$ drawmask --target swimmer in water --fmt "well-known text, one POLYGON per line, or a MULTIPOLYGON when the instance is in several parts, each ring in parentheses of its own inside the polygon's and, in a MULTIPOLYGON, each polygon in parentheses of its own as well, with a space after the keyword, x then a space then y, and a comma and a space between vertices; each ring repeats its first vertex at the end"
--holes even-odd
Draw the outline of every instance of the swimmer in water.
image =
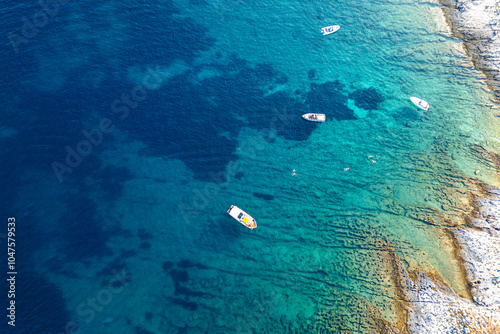
POLYGON ((373 163, 376 163, 376 160, 374 160, 379 158, 378 154, 377 156, 373 156, 369 155, 367 158, 373 163))

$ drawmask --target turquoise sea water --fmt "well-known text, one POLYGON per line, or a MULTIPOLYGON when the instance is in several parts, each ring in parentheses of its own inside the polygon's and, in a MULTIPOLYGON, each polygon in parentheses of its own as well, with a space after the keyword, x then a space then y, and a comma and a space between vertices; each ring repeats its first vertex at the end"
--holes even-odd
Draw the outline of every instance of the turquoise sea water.
MULTIPOLYGON (((439 277, 467 299, 466 284, 445 227, 467 222, 465 217, 473 211, 474 195, 481 195, 480 182, 499 185, 497 170, 487 150, 499 152, 498 123, 483 74, 472 68, 461 41, 451 36, 436 3, 408 1, 309 2, 279 1, 193 0, 155 3, 99 2, 61 4, 56 15, 15 53, 7 42, 3 56, 14 65, 4 75, 2 141, 4 186, 17 191, 3 204, 19 220, 21 258, 19 303, 28 305, 20 310, 19 326, 27 333, 378 333, 405 326, 404 300, 397 286, 398 263, 439 277), (65 164, 69 146, 76 151, 82 139, 109 119, 114 130, 93 138, 92 152, 59 178, 53 170, 54 162, 65 164), (225 212, 234 203, 256 218, 259 227, 251 232, 230 218, 225 212), (303 122, 299 117, 306 112, 326 112, 328 121, 322 125, 303 122), (428 113, 413 107, 408 96, 418 96, 431 103, 428 113), (339 32, 321 37, 320 27, 341 24, 339 32), (49 303, 54 311, 45 315, 49 303)), ((23 14, 30 19, 39 7, 8 8, 9 30, 21 34, 23 14)))

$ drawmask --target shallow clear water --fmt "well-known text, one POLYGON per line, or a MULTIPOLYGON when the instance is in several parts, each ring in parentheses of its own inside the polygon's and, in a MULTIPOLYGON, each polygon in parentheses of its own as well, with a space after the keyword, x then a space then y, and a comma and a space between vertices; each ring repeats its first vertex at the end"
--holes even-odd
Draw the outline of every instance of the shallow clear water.
MULTIPOLYGON (((379 333, 390 327, 401 329, 405 320, 400 292, 397 288, 397 266, 400 261, 410 270, 419 269, 440 277, 461 295, 468 296, 460 266, 450 251, 452 243, 445 226, 465 223, 481 181, 498 185, 497 171, 485 148, 498 152, 498 124, 482 74, 472 68, 460 41, 450 36, 437 5, 408 1, 312 2, 194 1, 66 4, 15 54, 10 48, 1 54, 12 65, 3 76, 2 180, 6 189, 17 189, 3 204, 22 223, 18 243, 26 255, 20 255, 20 304, 29 305, 21 310, 19 324, 27 332, 77 332, 74 322, 83 333, 379 333), (54 161, 66 165, 67 146, 85 153, 83 131, 100 127, 114 131, 93 137, 92 151, 59 179, 53 169, 54 161), (229 218, 225 211, 234 203, 255 217, 259 227, 252 232, 229 218), (305 112, 326 112, 328 121, 323 124, 305 123, 299 117, 305 112), (415 94, 431 104, 428 113, 416 108, 408 99, 415 94), (321 36, 320 27, 338 23, 342 27, 336 34, 321 36), (43 315, 49 302, 54 304, 50 315, 43 315)), ((7 31, 21 34, 23 16, 31 18, 40 8, 19 6, 6 9, 7 31)))

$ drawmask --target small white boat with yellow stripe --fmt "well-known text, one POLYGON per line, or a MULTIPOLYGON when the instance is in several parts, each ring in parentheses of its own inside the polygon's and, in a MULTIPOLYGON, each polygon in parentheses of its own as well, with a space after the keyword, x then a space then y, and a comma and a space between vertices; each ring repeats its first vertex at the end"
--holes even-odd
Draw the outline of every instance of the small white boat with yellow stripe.
POLYGON ((228 212, 228 214, 239 222, 243 225, 251 229, 257 228, 257 224, 254 218, 253 218, 248 214, 247 213, 236 206, 232 205, 227 212, 228 212))

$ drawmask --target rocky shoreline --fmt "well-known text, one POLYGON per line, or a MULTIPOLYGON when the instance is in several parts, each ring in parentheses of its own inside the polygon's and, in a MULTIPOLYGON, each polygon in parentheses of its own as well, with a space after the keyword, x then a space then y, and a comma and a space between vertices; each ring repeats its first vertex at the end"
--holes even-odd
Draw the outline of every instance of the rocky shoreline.
MULTIPOLYGON (((427 273, 414 271, 408 272, 404 266, 399 266, 400 283, 403 291, 408 319, 408 327, 402 331, 414 334, 435 333, 480 333, 489 334, 500 333, 500 189, 491 187, 489 197, 478 199, 480 210, 479 218, 472 218, 468 228, 449 228, 459 250, 457 255, 463 259, 465 274, 469 283, 471 300, 457 295, 450 287, 439 278, 427 273)), ((488 86, 495 95, 494 102, 500 102, 500 0, 439 0, 443 7, 443 12, 454 35, 464 41, 466 50, 473 61, 475 67, 484 72, 489 79, 488 86)))
POLYGON ((405 298, 408 303, 409 323, 409 333, 421 334, 426 333, 486 333, 491 334, 500 333, 500 269, 500 189, 491 189, 493 197, 486 199, 480 199, 481 211, 480 217, 473 220, 473 226, 467 229, 455 228, 451 230, 462 249, 461 254, 464 260, 468 282, 475 282, 471 287, 472 301, 459 296, 445 283, 422 272, 412 272, 408 273, 404 267, 400 266, 401 287, 405 293, 405 298))
POLYGON ((443 11, 453 33, 459 38, 465 41, 465 47, 476 68, 483 71, 489 78, 489 86, 496 96, 495 102, 500 102, 500 13, 500 1, 494 0, 439 0, 443 6, 443 11))

